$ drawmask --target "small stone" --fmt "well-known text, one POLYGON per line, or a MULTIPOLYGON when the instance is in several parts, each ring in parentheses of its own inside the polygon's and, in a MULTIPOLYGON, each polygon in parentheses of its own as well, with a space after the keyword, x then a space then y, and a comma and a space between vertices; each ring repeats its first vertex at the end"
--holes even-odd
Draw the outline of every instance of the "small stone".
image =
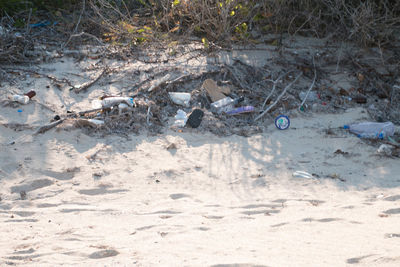
POLYGON ((25 191, 21 191, 20 194, 21 200, 25 200, 27 195, 25 191))

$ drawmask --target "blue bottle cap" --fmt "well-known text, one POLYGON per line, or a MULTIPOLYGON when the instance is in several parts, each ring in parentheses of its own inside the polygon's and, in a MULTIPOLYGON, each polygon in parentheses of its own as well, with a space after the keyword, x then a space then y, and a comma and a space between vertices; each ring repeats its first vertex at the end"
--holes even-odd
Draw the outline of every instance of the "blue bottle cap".
POLYGON ((345 129, 349 129, 350 128, 349 125, 344 125, 343 128, 345 129))
POLYGON ((275 126, 280 130, 284 130, 288 129, 290 125, 290 121, 288 117, 284 115, 279 115, 275 120, 275 126))

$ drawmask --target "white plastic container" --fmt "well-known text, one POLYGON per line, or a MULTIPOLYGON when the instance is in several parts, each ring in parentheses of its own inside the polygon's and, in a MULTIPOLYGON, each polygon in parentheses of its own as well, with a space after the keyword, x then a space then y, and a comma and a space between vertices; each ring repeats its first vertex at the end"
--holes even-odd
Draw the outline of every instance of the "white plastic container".
POLYGON ((92 107, 95 108, 109 108, 119 104, 124 103, 132 107, 134 106, 134 102, 133 98, 129 97, 108 97, 101 100, 94 100, 92 103, 92 107))
POLYGON ((181 105, 187 107, 189 107, 189 103, 191 98, 191 94, 190 93, 174 92, 169 92, 169 95, 172 101, 176 104, 181 105))
POLYGON ((393 136, 394 134, 395 128, 393 123, 391 122, 385 122, 381 123, 375 122, 362 122, 364 123, 360 123, 348 125, 344 125, 344 129, 349 129, 351 133, 357 134, 358 137, 363 138, 373 138, 378 139, 376 138, 382 139, 389 136, 393 136))
POLYGON ((174 125, 172 126, 180 127, 184 127, 186 124, 188 118, 187 117, 187 113, 180 109, 179 109, 176 114, 175 117, 174 125))
POLYGON ((27 104, 29 102, 30 98, 26 95, 16 95, 18 94, 14 95, 13 94, 12 99, 13 101, 18 102, 22 104, 27 104))

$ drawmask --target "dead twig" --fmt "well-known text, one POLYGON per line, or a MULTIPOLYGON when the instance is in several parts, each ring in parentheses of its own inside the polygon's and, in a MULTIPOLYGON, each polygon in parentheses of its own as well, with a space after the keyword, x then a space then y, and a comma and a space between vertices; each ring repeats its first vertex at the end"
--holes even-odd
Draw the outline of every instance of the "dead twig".
POLYGON ((149 106, 147 111, 146 118, 147 125, 151 126, 150 125, 150 121, 151 111, 151 106, 149 106))
POLYGON ((94 80, 90 81, 78 86, 74 86, 70 89, 72 90, 73 89, 75 93, 79 93, 86 90, 94 84, 105 74, 108 69, 107 67, 103 69, 103 70, 94 80))
POLYGON ((258 120, 271 110, 279 101, 290 87, 301 77, 302 73, 300 73, 290 84, 286 86, 282 92, 278 97, 273 104, 272 104, 264 111, 253 120, 256 121, 258 120))
POLYGON ((103 108, 95 108, 97 109, 93 109, 79 112, 78 114, 81 116, 82 116, 88 113, 97 112, 103 110, 103 108))
POLYGON ((37 135, 45 132, 49 130, 62 123, 65 119, 61 119, 57 121, 56 121, 40 127, 33 135, 37 135))
POLYGON ((309 88, 302 102, 299 107, 299 109, 302 107, 307 99, 308 96, 310 92, 314 86, 315 82, 316 82, 317 74, 315 66, 314 56, 313 58, 313 63, 314 73, 314 77, 312 83, 309 88))
POLYGON ((272 90, 263 103, 262 107, 261 109, 263 110, 266 104, 269 99, 273 94, 275 92, 277 83, 284 77, 290 73, 294 71, 292 70, 290 71, 289 71, 281 75, 274 81, 273 82, 273 86, 272 90))
POLYGON ((27 69, 19 68, 3 68, 4 71, 10 73, 14 73, 18 71, 20 71, 34 74, 38 76, 45 77, 51 80, 56 83, 65 83, 69 85, 70 86, 72 86, 72 84, 67 78, 59 79, 56 77, 51 75, 40 73, 36 71, 27 69))
POLYGON ((153 90, 158 88, 162 85, 164 84, 170 79, 171 75, 169 73, 167 74, 159 80, 154 82, 153 83, 153 84, 149 87, 148 92, 154 91, 153 90))
POLYGON ((100 39, 93 35, 85 32, 82 32, 78 34, 72 34, 65 44, 62 45, 62 49, 64 49, 69 43, 72 39, 73 38, 80 37, 84 35, 85 35, 94 39, 101 45, 104 46, 104 44, 100 39))

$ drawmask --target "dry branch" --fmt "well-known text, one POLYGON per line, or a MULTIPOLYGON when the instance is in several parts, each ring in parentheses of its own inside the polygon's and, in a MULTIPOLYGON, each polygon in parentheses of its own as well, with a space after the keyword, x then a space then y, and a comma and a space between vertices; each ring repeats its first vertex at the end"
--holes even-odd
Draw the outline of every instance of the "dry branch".
POLYGON ((65 120, 63 119, 56 121, 45 125, 40 127, 33 135, 37 135, 45 132, 51 129, 60 124, 65 120))
POLYGON ((279 101, 290 87, 301 77, 302 73, 300 73, 289 85, 285 87, 283 91, 278 97, 273 104, 272 104, 264 111, 253 120, 256 121, 262 117, 274 107, 279 101))
POLYGON ((108 68, 104 68, 102 72, 93 80, 85 83, 81 85, 72 87, 71 90, 72 90, 73 88, 75 93, 79 93, 86 90, 98 81, 106 72, 108 68))

